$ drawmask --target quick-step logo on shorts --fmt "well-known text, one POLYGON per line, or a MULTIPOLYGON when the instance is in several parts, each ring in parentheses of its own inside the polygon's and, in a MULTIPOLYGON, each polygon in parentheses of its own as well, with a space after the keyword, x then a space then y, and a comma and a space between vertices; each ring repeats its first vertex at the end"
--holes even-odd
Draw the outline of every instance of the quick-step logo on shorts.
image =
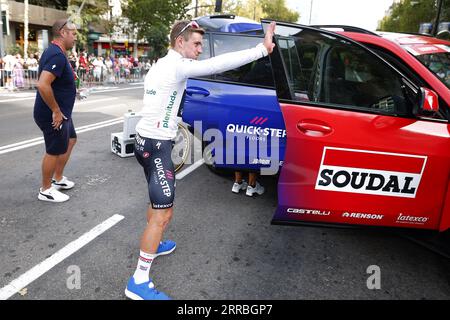
POLYGON ((158 180, 162 188, 163 194, 167 197, 171 197, 171 189, 167 180, 167 179, 165 171, 161 158, 155 158, 154 162, 156 166, 156 170, 158 178, 158 180))
POLYGON ((411 198, 415 198, 426 163, 427 157, 423 156, 379 152, 363 150, 349 149, 328 147, 324 147, 320 168, 315 187, 315 189, 342 192, 389 196, 411 198))

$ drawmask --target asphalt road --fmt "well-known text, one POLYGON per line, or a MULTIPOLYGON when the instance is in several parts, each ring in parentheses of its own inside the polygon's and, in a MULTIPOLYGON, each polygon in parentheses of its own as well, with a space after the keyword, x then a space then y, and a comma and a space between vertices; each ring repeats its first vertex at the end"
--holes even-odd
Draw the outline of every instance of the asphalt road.
MULTIPOLYGON (((203 165, 177 182, 174 217, 165 236, 178 242, 174 254, 157 258, 153 264, 151 274, 158 288, 176 299, 450 299, 450 261, 410 241, 392 234, 375 230, 270 225, 277 201, 276 177, 263 177, 262 182, 268 191, 257 199, 231 193, 232 178, 215 174, 203 165), (372 274, 367 272, 370 265, 380 267, 380 289, 368 289, 367 283, 372 274)), ((137 263, 140 236, 146 222, 145 214, 148 198, 143 171, 134 158, 121 158, 110 152, 110 133, 122 130, 121 123, 81 133, 65 175, 76 181, 76 188, 67 192, 71 197, 70 201, 58 205, 37 201, 43 143, 0 155, 0 292, 15 280, 35 276, 34 280, 9 299, 126 299, 123 290, 137 263), (94 228, 116 215, 124 218, 38 277, 36 267, 94 228), (80 270, 80 281, 76 278, 74 270, 80 270)), ((136 84, 91 94, 88 99, 77 103, 73 117, 76 128, 120 117, 128 110, 140 111, 143 85, 136 84)), ((19 96, 0 96, 0 153, 4 146, 40 137, 40 131, 32 120, 33 93, 24 93, 19 96)))

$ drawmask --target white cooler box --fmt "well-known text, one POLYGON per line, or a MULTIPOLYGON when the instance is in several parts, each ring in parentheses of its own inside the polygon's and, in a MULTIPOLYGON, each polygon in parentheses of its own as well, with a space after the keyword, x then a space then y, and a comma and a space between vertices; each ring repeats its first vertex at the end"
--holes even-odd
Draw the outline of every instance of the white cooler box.
POLYGON ((121 157, 129 157, 134 155, 134 138, 136 134, 135 128, 137 123, 142 117, 133 112, 124 113, 124 117, 123 132, 111 133, 111 151, 121 157))
POLYGON ((123 132, 118 132, 116 133, 111 133, 111 151, 121 157, 129 157, 134 155, 134 138, 128 139, 124 139, 123 136, 123 132))
POLYGON ((124 114, 123 135, 124 139, 127 139, 134 138, 136 134, 135 128, 137 124, 142 117, 142 116, 137 114, 137 113, 129 111, 129 112, 124 114))

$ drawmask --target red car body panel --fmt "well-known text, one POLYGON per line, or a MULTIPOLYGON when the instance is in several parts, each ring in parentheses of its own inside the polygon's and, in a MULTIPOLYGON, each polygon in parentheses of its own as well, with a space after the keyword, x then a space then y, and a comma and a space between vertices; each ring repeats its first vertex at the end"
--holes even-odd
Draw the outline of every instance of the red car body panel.
POLYGON ((446 196, 444 200, 444 207, 443 207, 441 223, 439 227, 439 231, 444 231, 450 229, 450 178, 448 183, 447 188, 446 196))
MULTIPOLYGON (((414 228, 441 230, 448 228, 450 222, 448 210, 443 208, 444 198, 448 202, 448 190, 450 171, 450 159, 448 150, 450 138, 449 126, 445 123, 437 123, 355 112, 350 117, 348 111, 282 103, 281 108, 285 118, 288 140, 284 163, 279 180, 279 205, 282 211, 291 208, 316 210, 324 214, 309 214, 297 212, 290 212, 290 220, 309 221, 319 222, 414 228), (318 184, 321 176, 324 170, 334 167, 334 173, 343 171, 350 175, 360 173, 356 182, 361 182, 361 171, 374 175, 384 171, 385 186, 388 182, 388 177, 393 177, 387 193, 379 189, 370 194, 364 188, 341 191, 331 183, 321 189, 318 184), (405 181, 403 176, 419 176, 417 189, 414 195, 391 192, 405 187, 405 181), (332 130, 329 134, 319 135, 316 131, 299 130, 299 123, 314 123, 319 121, 332 130)), ((365 185, 369 179, 367 175, 365 185)), ((324 176, 331 179, 330 175, 324 176)))

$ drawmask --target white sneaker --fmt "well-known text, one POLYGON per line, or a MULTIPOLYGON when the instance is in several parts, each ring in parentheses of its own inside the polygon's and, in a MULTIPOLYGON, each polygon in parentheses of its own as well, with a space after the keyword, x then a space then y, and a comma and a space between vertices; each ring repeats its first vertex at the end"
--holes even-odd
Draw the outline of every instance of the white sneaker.
POLYGON ((257 182, 256 183, 255 187, 253 187, 249 185, 248 186, 246 191, 246 195, 249 196, 253 196, 256 192, 258 195, 262 195, 265 191, 264 187, 262 186, 257 182))
POLYGON ((52 186, 57 190, 68 190, 74 187, 75 183, 67 179, 67 177, 63 176, 63 178, 59 181, 52 179, 52 186))
POLYGON ((68 201, 70 197, 68 195, 64 194, 57 190, 52 186, 52 187, 44 191, 40 188, 38 199, 43 201, 54 202, 58 202, 56 203, 68 201))
POLYGON ((242 180, 242 182, 240 184, 236 182, 233 184, 232 191, 234 193, 238 193, 241 191, 239 190, 244 190, 246 189, 248 185, 246 181, 244 180, 242 180))

